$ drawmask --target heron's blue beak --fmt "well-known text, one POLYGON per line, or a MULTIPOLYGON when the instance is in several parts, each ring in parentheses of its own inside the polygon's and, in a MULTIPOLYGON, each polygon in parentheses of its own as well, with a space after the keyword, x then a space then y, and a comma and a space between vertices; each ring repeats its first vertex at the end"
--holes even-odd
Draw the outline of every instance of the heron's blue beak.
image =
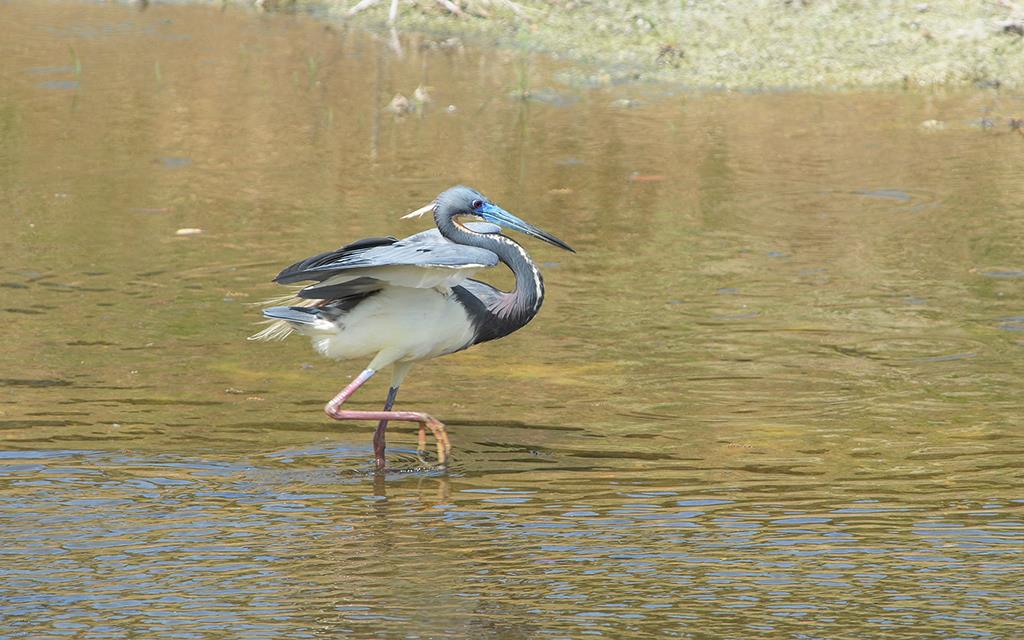
POLYGON ((475 211, 485 220, 494 224, 532 236, 562 249, 575 253, 574 249, 556 237, 524 221, 493 203, 487 202, 475 211))

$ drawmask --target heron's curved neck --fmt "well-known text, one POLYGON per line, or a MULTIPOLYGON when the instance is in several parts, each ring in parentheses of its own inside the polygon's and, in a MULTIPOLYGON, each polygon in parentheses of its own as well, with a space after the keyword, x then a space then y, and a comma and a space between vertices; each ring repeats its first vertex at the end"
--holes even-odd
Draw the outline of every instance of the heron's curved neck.
POLYGON ((437 216, 437 226, 442 235, 455 243, 487 249, 496 254, 501 262, 513 272, 516 282, 515 289, 500 296, 488 309, 498 317, 515 325, 510 332, 526 324, 538 313, 544 298, 544 286, 541 274, 523 247, 504 235, 496 234, 483 234, 472 231, 456 223, 449 216, 437 216))

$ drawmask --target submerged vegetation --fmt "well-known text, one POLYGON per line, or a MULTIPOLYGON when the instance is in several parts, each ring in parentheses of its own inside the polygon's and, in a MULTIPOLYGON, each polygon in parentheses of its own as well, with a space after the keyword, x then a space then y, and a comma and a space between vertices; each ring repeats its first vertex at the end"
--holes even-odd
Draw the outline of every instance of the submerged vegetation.
POLYGON ((666 80, 694 86, 730 89, 949 85, 1024 86, 1024 4, 1009 0, 758 0, 747 2, 681 0, 677 2, 592 0, 379 0, 237 0, 268 10, 308 10, 377 27, 393 22, 398 28, 484 37, 509 45, 535 48, 597 64, 603 70, 594 80, 608 82, 624 78, 666 80))

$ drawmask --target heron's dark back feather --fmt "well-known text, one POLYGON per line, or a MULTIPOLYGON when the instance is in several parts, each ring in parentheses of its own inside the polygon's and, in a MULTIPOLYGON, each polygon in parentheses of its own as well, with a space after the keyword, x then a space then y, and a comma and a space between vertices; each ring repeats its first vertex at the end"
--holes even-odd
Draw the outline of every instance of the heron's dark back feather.
POLYGON ((386 286, 387 283, 372 277, 360 277, 339 284, 304 288, 298 291, 296 295, 300 298, 309 299, 323 299, 328 300, 343 299, 375 292, 386 286))
POLYGON ((316 306, 309 307, 301 306, 285 306, 271 307, 263 310, 263 315, 268 318, 282 320, 299 324, 312 324, 318 318, 323 318, 332 321, 349 312, 361 303, 379 292, 379 288, 361 293, 324 301, 316 306))
POLYGON ((320 312, 321 317, 334 321, 351 311, 360 304, 380 292, 380 288, 338 298, 328 300, 320 304, 316 307, 320 312))

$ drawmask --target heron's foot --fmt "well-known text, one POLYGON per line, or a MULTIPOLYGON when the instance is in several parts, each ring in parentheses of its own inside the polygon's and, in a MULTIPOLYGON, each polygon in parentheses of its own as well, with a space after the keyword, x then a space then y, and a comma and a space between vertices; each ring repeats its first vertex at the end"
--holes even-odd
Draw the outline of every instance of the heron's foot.
POLYGON ((446 467, 451 451, 451 446, 445 425, 438 420, 427 414, 421 414, 425 418, 420 423, 418 442, 418 454, 422 457, 426 449, 426 439, 425 430, 429 428, 436 441, 438 462, 440 467, 446 467))
POLYGON ((431 462, 426 457, 427 453, 426 438, 426 423, 419 423, 418 438, 418 443, 416 455, 420 463, 425 467, 431 466, 431 462))
POLYGON ((422 462, 426 451, 426 427, 425 423, 419 423, 418 438, 417 455, 422 462))
MULTIPOLYGON (((425 429, 429 429, 437 442, 437 450, 439 465, 443 467, 447 464, 451 449, 450 441, 444 424, 426 413, 403 411, 361 411, 340 409, 340 402, 331 401, 325 408, 326 414, 336 420, 373 420, 415 422, 420 424, 420 434, 419 441, 420 449, 425 449, 425 429)), ((379 439, 375 436, 375 458, 378 469, 383 468, 384 460, 384 431, 378 427, 379 439)))
POLYGON ((426 414, 423 414, 426 419, 419 423, 417 456, 424 465, 428 464, 426 457, 426 431, 429 427, 437 442, 438 462, 440 467, 445 467, 450 456, 451 450, 451 446, 445 426, 443 423, 426 414))

